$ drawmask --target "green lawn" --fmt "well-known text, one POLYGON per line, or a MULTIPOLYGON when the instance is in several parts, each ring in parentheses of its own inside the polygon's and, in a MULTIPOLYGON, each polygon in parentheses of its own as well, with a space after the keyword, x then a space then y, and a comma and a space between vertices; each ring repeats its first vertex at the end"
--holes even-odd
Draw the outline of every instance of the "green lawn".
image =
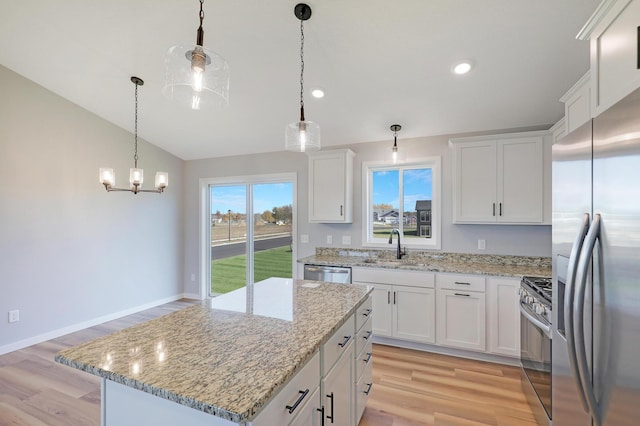
MULTIPOLYGON (((246 255, 241 255, 212 261, 211 268, 211 283, 212 293, 221 294, 246 286, 246 255)), ((261 251, 255 253, 254 281, 257 282, 272 277, 292 278, 292 253, 289 245, 282 247, 261 251)))

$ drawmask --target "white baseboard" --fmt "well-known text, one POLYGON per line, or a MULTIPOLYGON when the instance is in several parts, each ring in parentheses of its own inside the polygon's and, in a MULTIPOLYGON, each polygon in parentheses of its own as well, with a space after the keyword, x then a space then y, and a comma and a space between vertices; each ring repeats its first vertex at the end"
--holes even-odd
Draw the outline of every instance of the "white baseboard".
POLYGON ((195 293, 183 293, 182 297, 187 299, 198 300, 203 300, 199 294, 195 293))
POLYGON ((199 297, 194 297, 188 294, 177 295, 161 299, 114 313, 95 318, 55 330, 5 345, 0 346, 0 355, 18 350, 53 339, 57 338, 61 336, 81 330, 113 320, 164 304, 178 300, 182 298, 199 299, 199 297))

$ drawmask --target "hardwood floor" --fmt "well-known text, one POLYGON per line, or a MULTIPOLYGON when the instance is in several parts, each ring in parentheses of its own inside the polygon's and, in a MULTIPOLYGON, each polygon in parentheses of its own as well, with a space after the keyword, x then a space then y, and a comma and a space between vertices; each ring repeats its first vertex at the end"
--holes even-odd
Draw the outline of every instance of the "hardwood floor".
MULTIPOLYGON (((360 426, 459 425, 532 426, 536 424, 520 389, 518 368, 379 345, 374 345, 374 362, 373 367, 374 385, 360 426)), ((99 426, 100 400, 99 378, 56 363, 52 360, 58 351, 186 307, 199 302, 187 300, 180 300, 7 354, 0 356, 0 426, 99 426)))
POLYGON ((380 345, 374 345, 373 370, 373 386, 360 426, 455 425, 536 426, 535 420, 520 386, 520 370, 516 367, 464 359, 442 355, 380 345))

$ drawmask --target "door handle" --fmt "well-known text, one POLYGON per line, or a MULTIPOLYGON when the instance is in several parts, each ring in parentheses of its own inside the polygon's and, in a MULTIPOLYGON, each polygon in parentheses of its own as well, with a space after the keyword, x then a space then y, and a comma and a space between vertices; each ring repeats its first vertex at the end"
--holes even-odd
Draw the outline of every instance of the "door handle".
POLYGON ((386 292, 388 293, 388 304, 390 304, 390 291, 386 292))
POLYGON ((470 297, 470 294, 458 293, 454 293, 455 296, 461 296, 470 297))
POLYGON ((343 214, 343 205, 340 205, 340 215, 342 218, 343 214))
POLYGON ((586 351, 586 343, 584 337, 584 305, 587 285, 586 284, 589 267, 596 243, 600 235, 601 219, 600 215, 596 214, 584 239, 582 250, 579 257, 575 282, 576 282, 575 294, 573 302, 573 331, 575 338, 575 348, 578 371, 588 411, 594 419, 596 424, 600 424, 596 398, 593 385, 590 379, 590 375, 586 351))
POLYGON ((325 413, 324 406, 324 404, 321 408, 317 408, 317 411, 321 413, 321 426, 324 426, 325 413))
POLYGON ((295 410, 308 394, 309 393, 309 389, 305 389, 307 390, 300 390, 299 393, 300 395, 293 405, 286 405, 286 409, 288 410, 289 414, 292 414, 295 410))
POLYGON ((502 204, 500 201, 499 206, 499 215, 502 216, 502 204))
POLYGON ((496 212, 495 208, 496 206, 494 201, 493 206, 492 214, 495 218, 496 212))
POLYGON ((332 391, 331 394, 325 396, 328 398, 330 398, 330 404, 331 416, 327 415, 326 418, 330 420, 331 420, 332 425, 334 422, 334 394, 332 391))
POLYGON ((350 341, 351 337, 349 334, 348 336, 344 336, 344 338, 343 342, 338 343, 338 346, 342 348, 344 348, 347 344, 350 341))
POLYGON ((573 317, 576 271, 578 263, 578 259, 582 250, 584 239, 589 229, 590 217, 589 213, 583 213, 582 222, 572 246, 568 263, 568 268, 565 285, 564 306, 565 334, 569 357, 569 361, 575 380, 581 402, 585 411, 589 410, 583 388, 583 384, 581 380, 578 365, 576 349, 575 336, 573 324, 573 317))

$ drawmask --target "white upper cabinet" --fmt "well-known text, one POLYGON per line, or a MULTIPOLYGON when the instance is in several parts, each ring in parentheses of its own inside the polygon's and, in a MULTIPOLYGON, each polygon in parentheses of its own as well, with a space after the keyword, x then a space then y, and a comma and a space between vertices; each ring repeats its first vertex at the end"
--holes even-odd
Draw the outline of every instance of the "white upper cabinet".
POLYGON ((564 118, 565 132, 570 133, 591 119, 591 97, 590 72, 588 71, 560 100, 565 105, 565 116, 564 118))
POLYGON ((638 29, 640 13, 640 0, 604 0, 579 34, 577 38, 584 39, 590 38, 590 47, 591 95, 592 115, 595 117, 640 86, 639 33, 638 29))
POLYGON ((352 223, 352 218, 353 161, 355 154, 350 149, 322 151, 309 154, 309 223, 352 223))
POLYGON ((544 144, 545 136, 550 137, 549 132, 528 132, 524 133, 453 139, 449 141, 453 150, 453 223, 532 224, 542 224, 545 220, 545 189, 544 144))

